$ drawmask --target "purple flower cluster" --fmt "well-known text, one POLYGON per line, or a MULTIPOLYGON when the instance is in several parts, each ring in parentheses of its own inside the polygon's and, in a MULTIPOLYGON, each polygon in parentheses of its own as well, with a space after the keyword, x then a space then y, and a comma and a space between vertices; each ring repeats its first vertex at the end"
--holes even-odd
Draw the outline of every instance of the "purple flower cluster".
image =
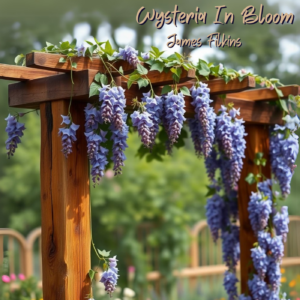
POLYGON ((292 177, 294 172, 296 159, 299 151, 298 136, 292 132, 284 126, 275 125, 274 129, 271 132, 270 145, 271 167, 276 179, 278 180, 283 196, 286 197, 290 192, 290 185, 292 177), (288 133, 288 137, 286 137, 288 133))
POLYGON ((124 160, 126 160, 126 157, 124 153, 125 150, 128 146, 126 142, 128 135, 129 128, 126 124, 127 114, 123 114, 123 118, 122 129, 120 132, 118 129, 115 129, 113 123, 111 126, 113 145, 113 149, 112 147, 113 154, 112 159, 114 163, 114 167, 113 169, 115 173, 115 176, 121 174, 122 172, 122 166, 124 166, 124 160))
MULTIPOLYGON (((198 156, 196 157, 200 157, 202 153, 202 148, 200 132, 199 128, 200 126, 198 119, 194 118, 193 119, 189 118, 188 120, 188 124, 191 134, 191 136, 193 143, 195 151, 195 154, 198 156)), ((214 176, 213 176, 211 180, 212 180, 214 176)))
POLYGON ((229 193, 231 189, 236 189, 238 180, 240 179, 241 171, 243 166, 243 162, 244 154, 246 146, 246 142, 244 138, 246 134, 244 124, 243 126, 244 120, 235 118, 239 115, 239 111, 233 108, 228 111, 226 107, 222 106, 220 110, 220 114, 217 118, 216 135, 216 140, 219 146, 221 154, 221 173, 226 192, 229 193))
POLYGON ((236 300, 238 296, 237 293, 237 288, 236 283, 237 285, 238 280, 234 272, 226 271, 224 275, 224 280, 223 284, 226 291, 228 295, 228 300, 236 300))
POLYGON ((289 222, 288 212, 288 208, 287 206, 283 206, 281 209, 281 212, 277 212, 273 218, 273 222, 276 232, 277 235, 281 235, 283 239, 283 241, 286 241, 286 237, 289 230, 288 226, 289 222))
MULTIPOLYGON (((211 152, 210 153, 210 154, 205 160, 206 171, 208 176, 211 181, 214 179, 216 170, 221 167, 220 162, 220 161, 218 158, 218 154, 215 148, 213 147, 211 152)), ((194 141, 194 145, 195 147, 195 143, 194 141)))
POLYGON ((176 94, 172 91, 170 92, 169 92, 165 99, 164 104, 164 110, 165 116, 164 116, 170 143, 170 148, 176 142, 181 132, 182 126, 183 126, 183 122, 186 120, 184 116, 185 111, 184 106, 185 108, 185 103, 183 94, 181 93, 176 94))
POLYGON ((107 271, 103 272, 100 282, 102 282, 103 283, 105 287, 105 291, 111 296, 111 295, 114 291, 116 288, 117 282, 119 275, 118 276, 117 260, 115 255, 113 258, 109 258, 109 266, 107 271))
POLYGON ((228 224, 227 228, 223 230, 222 231, 222 245, 223 259, 227 267, 231 270, 235 270, 235 268, 239 260, 240 256, 240 252, 239 233, 239 227, 235 225, 231 224, 228 224))
POLYGON ((194 145, 196 142, 195 148, 197 153, 199 148, 198 144, 200 144, 201 153, 203 153, 204 157, 208 157, 211 151, 214 140, 215 135, 214 131, 216 115, 213 109, 210 105, 211 102, 213 102, 210 98, 210 89, 206 87, 208 85, 200 82, 200 86, 196 88, 194 85, 190 90, 193 99, 192 104, 195 108, 195 119, 199 122, 195 122, 193 127, 194 133, 197 127, 198 135, 194 134, 194 139, 193 137, 194 145))
POLYGON ((248 286, 250 291, 252 295, 253 300, 264 300, 268 299, 269 291, 269 290, 265 281, 261 280, 258 275, 254 274, 253 278, 254 279, 248 280, 248 286))
POLYGON ((15 116, 13 116, 9 114, 7 118, 5 120, 7 121, 7 125, 5 130, 8 134, 8 138, 5 143, 8 157, 9 158, 14 155, 16 149, 18 144, 21 143, 21 139, 19 138, 23 136, 23 130, 25 130, 25 128, 24 124, 18 122, 15 116))
POLYGON ((119 48, 119 53, 114 53, 115 58, 116 57, 120 57, 121 56, 123 60, 125 60, 129 62, 132 66, 136 67, 139 62, 139 60, 137 56, 138 55, 138 51, 133 48, 134 47, 129 46, 125 46, 125 49, 119 48))
POLYGON ((253 263, 254 267, 256 270, 258 274, 259 278, 263 280, 266 274, 268 265, 267 256, 264 250, 260 247, 256 247, 256 248, 251 249, 251 256, 253 263))
POLYGON ((263 198, 261 194, 252 192, 248 206, 249 217, 252 227, 253 230, 257 235, 258 231, 265 229, 268 223, 269 217, 272 211, 272 202, 268 197, 267 199, 263 198))
POLYGON ((100 114, 103 122, 108 123, 112 123, 116 129, 121 131, 123 126, 123 119, 124 109, 126 105, 126 101, 124 93, 124 89, 120 86, 116 87, 103 86, 103 87, 99 89, 100 93, 99 96, 99 100, 101 104, 100 114))
POLYGON ((132 122, 134 127, 137 127, 139 135, 141 136, 141 140, 143 144, 147 147, 150 147, 151 143, 151 127, 153 127, 153 123, 151 119, 151 115, 147 112, 145 111, 141 113, 138 111, 134 111, 131 115, 132 122))
POLYGON ((157 133, 158 135, 159 127, 160 119, 161 119, 163 111, 163 106, 162 97, 158 96, 155 96, 155 98, 151 98, 150 95, 150 91, 149 93, 145 93, 143 99, 142 97, 142 102, 146 103, 145 104, 146 111, 150 114, 150 120, 152 121, 153 125, 150 129, 150 146, 153 146, 157 133))
POLYGON ((72 143, 77 140, 76 137, 76 131, 78 130, 79 126, 80 125, 77 125, 72 122, 71 121, 69 116, 63 116, 62 114, 63 122, 60 124, 64 124, 67 125, 63 128, 60 128, 59 131, 59 135, 63 136, 62 137, 62 151, 65 157, 67 158, 68 156, 72 151, 72 143))
MULTIPOLYGON (((278 288, 280 285, 281 276, 280 267, 279 263, 273 258, 272 257, 268 257, 268 267, 267 274, 269 282, 271 286, 271 289, 274 293, 274 291, 278 291, 278 288)), ((278 297, 278 292, 277 295, 278 297)))
POLYGON ((245 296, 244 294, 242 294, 239 296, 239 300, 251 300, 253 299, 249 296, 245 296))
POLYGON ((212 197, 207 200, 207 203, 205 207, 206 209, 206 214, 207 222, 211 232, 214 241, 216 241, 217 240, 219 236, 219 232, 222 228, 223 222, 223 213, 225 206, 224 199, 217 193, 215 193, 212 197))

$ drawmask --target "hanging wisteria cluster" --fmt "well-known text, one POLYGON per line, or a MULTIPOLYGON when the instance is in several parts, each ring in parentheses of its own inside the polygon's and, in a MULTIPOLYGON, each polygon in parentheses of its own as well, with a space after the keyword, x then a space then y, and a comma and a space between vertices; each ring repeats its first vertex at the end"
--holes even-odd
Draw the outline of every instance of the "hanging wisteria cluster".
MULTIPOLYGON (((276 126, 270 129, 270 152, 272 171, 275 178, 264 178, 263 174, 252 175, 257 186, 257 191, 250 196, 248 209, 251 226, 258 240, 251 252, 252 264, 255 271, 250 277, 248 284, 249 289, 248 293, 238 296, 236 270, 240 255, 237 196, 246 145, 244 121, 239 117, 240 113, 232 104, 222 105, 216 114, 213 108, 208 85, 199 81, 199 76, 222 76, 227 83, 229 77, 242 79, 247 75, 253 75, 244 71, 228 74, 223 65, 211 68, 209 73, 205 73, 187 61, 184 57, 177 53, 164 60, 161 56, 162 52, 153 46, 149 53, 142 53, 138 57, 138 51, 128 45, 116 53, 107 41, 104 49, 96 39, 96 44, 89 47, 77 47, 70 45, 70 52, 65 53, 70 61, 74 55, 92 57, 95 52, 100 56, 111 78, 109 84, 107 75, 97 73, 91 88, 92 92, 90 96, 99 95, 97 100, 89 102, 84 110, 85 114, 85 133, 87 144, 87 153, 91 166, 91 175, 94 185, 99 184, 109 163, 112 162, 115 175, 121 174, 126 158, 125 153, 130 121, 137 131, 145 148, 154 149, 157 135, 163 127, 167 135, 166 149, 169 154, 178 141, 185 121, 188 123, 196 155, 204 157, 207 174, 211 182, 209 189, 206 211, 207 221, 214 241, 222 239, 223 260, 227 267, 224 277, 224 287, 230 300, 273 300, 286 299, 280 292, 280 263, 283 256, 284 243, 288 232, 288 210, 286 206, 280 208, 276 200, 280 197, 278 192, 272 190, 277 179, 284 199, 290 192, 290 185, 299 149, 298 138, 295 132, 300 124, 298 116, 285 115, 285 126, 276 126), (136 70, 127 78, 128 88, 136 81, 141 88, 150 85, 150 91, 143 94, 142 99, 130 99, 135 110, 130 116, 124 111, 126 104, 124 89, 116 84, 111 72, 118 72, 120 76, 125 76, 122 69, 117 70, 113 64, 117 60, 125 60, 136 70), (148 71, 140 62, 148 63, 152 70, 172 70, 174 82, 172 86, 165 86, 160 97, 156 95, 147 76, 148 71), (194 69, 197 75, 195 85, 189 90, 185 87, 177 87, 182 69, 194 69), (185 119, 185 96, 191 96, 195 114, 193 118, 185 119)), ((72 145, 76 140, 76 132, 80 126, 73 123, 69 107, 68 115, 63 115, 63 127, 58 130, 62 140, 62 151, 66 159, 72 152, 72 145)), ((23 114, 6 117, 8 138, 6 144, 8 157, 13 156, 25 128, 18 120, 23 114)), ((117 259, 114 257, 109 259, 109 263, 100 280, 105 285, 105 289, 110 296, 115 289, 118 278, 117 259)), ((256 82, 277 90, 275 81, 256 76, 256 82)), ((261 153, 257 155, 256 163, 262 165, 266 163, 261 153)), ((44 50, 51 53, 52 49, 46 47, 44 50)))

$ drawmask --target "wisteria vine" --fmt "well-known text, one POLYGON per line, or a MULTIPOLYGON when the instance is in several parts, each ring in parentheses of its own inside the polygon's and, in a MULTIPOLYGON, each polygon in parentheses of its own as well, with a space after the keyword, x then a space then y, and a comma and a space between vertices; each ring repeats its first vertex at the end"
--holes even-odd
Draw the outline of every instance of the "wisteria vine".
MULTIPOLYGON (((126 159, 125 152, 130 124, 136 129, 141 139, 144 151, 154 152, 158 135, 163 129, 168 137, 165 143, 166 152, 170 153, 180 138, 185 120, 188 123, 196 155, 204 157, 207 174, 211 182, 209 189, 206 210, 207 221, 214 240, 222 238, 223 259, 228 269, 224 275, 224 287, 230 300, 277 300, 286 298, 280 291, 280 264, 288 230, 288 210, 286 206, 280 208, 277 201, 280 197, 278 192, 273 191, 273 185, 277 179, 284 199, 290 192, 290 184, 299 150, 298 137, 295 133, 300 124, 298 116, 291 112, 285 101, 279 99, 277 103, 285 113, 285 126, 277 125, 270 129, 270 154, 272 170, 275 179, 265 178, 262 173, 249 175, 246 180, 251 184, 257 183, 257 192, 251 194, 248 208, 250 221, 258 240, 251 252, 252 264, 255 271, 249 278, 249 292, 238 297, 236 269, 240 254, 239 241, 237 190, 237 183, 240 179, 246 145, 244 121, 239 116, 240 112, 230 104, 224 104, 216 114, 213 108, 208 85, 199 80, 211 76, 223 78, 226 83, 234 79, 242 80, 247 76, 254 76, 257 84, 276 91, 280 99, 282 93, 277 87, 282 85, 278 79, 269 79, 247 72, 243 69, 239 71, 225 68, 222 64, 216 66, 199 59, 198 64, 193 64, 183 55, 175 53, 166 58, 162 56, 164 52, 155 47, 140 56, 137 50, 129 46, 116 52, 109 42, 100 42, 95 39, 95 43, 87 42, 89 46, 76 46, 76 40, 71 43, 62 41, 59 46, 48 43, 40 52, 60 54, 59 63, 71 62, 72 93, 67 115, 62 115, 62 126, 58 133, 61 137, 63 154, 66 158, 72 154, 72 147, 76 140, 76 132, 79 126, 72 121, 71 108, 73 89, 72 69, 78 66, 72 60, 73 56, 100 57, 105 72, 98 73, 90 87, 90 101, 85 108, 85 135, 87 143, 87 156, 91 165, 91 176, 94 186, 100 183, 105 171, 112 162, 115 175, 121 174, 126 159), (129 115, 125 112, 126 102, 124 89, 115 83, 115 74, 124 78, 129 89, 135 83, 140 88, 150 88, 141 99, 131 99, 134 112, 129 115), (155 93, 148 75, 149 71, 172 72, 173 84, 164 86, 159 97, 155 93), (193 87, 178 86, 182 70, 194 70, 196 79, 193 87), (191 96, 195 113, 194 117, 185 119, 185 96, 191 96), (117 68, 116 63, 122 60, 127 61, 134 71, 126 76, 122 67, 117 68)), ((99 260, 103 260, 104 272, 100 281, 105 285, 105 289, 110 296, 115 289, 119 277, 116 257, 108 258, 109 252, 97 250, 92 240, 93 247, 99 260)), ((25 113, 7 116, 7 134, 6 147, 8 158, 13 156, 25 129, 24 124, 18 121, 25 113)), ((254 163, 263 167, 267 162, 259 152, 254 163)), ((300 97, 290 97, 289 104, 300 107, 300 97)), ((94 279, 95 271, 89 270, 90 279, 94 279)), ((16 62, 22 62, 23 55, 16 57, 16 62)))

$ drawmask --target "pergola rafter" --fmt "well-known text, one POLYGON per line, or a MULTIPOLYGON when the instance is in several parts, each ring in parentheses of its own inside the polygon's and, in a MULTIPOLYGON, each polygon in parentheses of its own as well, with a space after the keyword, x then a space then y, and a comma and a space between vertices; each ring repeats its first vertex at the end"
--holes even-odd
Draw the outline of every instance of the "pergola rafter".
MULTIPOLYGON (((77 63, 77 68, 73 70, 74 87, 73 92, 72 116, 75 123, 81 125, 73 150, 67 161, 61 151, 61 142, 57 135, 60 124, 60 115, 66 115, 72 88, 70 77, 71 66, 69 61, 65 63, 59 63, 59 58, 63 56, 44 53, 31 53, 26 56, 26 67, 20 67, 0 64, 0 79, 23 81, 9 85, 9 106, 21 108, 41 108, 41 185, 42 231, 43 290, 45 300, 83 300, 90 291, 90 285, 87 272, 90 267, 90 228, 88 160, 86 156, 86 143, 84 135, 84 104, 97 98, 89 98, 89 89, 97 72, 106 73, 102 60, 82 57, 75 57, 71 60, 77 63)), ((242 293, 247 290, 248 275, 252 268, 248 263, 250 259, 250 250, 256 240, 249 221, 247 208, 250 194, 256 188, 245 183, 245 178, 249 172, 258 173, 258 167, 253 162, 256 152, 263 152, 269 159, 269 130, 268 125, 282 122, 282 111, 275 106, 269 104, 265 101, 273 101, 278 99, 276 92, 268 89, 255 89, 255 78, 247 77, 241 82, 237 79, 231 81, 227 84, 220 78, 200 79, 208 84, 213 100, 213 109, 218 110, 223 103, 233 102, 236 108, 240 108, 242 118, 246 121, 247 145, 242 173, 239 183, 239 203, 241 262, 241 279, 242 293), (219 96, 227 93, 226 100, 219 96)), ((132 111, 131 100, 136 97, 140 99, 149 88, 139 89, 135 83, 128 90, 126 79, 122 77, 116 77, 116 83, 125 89, 127 112, 132 111)), ((163 86, 173 82, 172 73, 149 71, 147 75, 154 87, 155 93, 159 95, 163 86)), ((195 82, 195 72, 183 70, 178 87, 183 86, 190 88, 195 82)), ((299 86, 280 87, 284 97, 299 95, 299 86)), ((119 61, 113 65, 118 69, 121 65, 125 75, 130 73, 134 70, 127 62, 119 61)), ((186 96, 186 117, 194 117, 194 112, 191 97, 186 96)), ((264 176, 270 177, 271 171, 269 162, 263 169, 264 176)))

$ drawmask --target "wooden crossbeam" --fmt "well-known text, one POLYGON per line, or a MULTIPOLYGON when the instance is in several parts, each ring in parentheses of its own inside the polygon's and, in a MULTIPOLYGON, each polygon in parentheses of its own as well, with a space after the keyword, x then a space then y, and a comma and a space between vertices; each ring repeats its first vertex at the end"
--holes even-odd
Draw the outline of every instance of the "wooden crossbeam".
MULTIPOLYGON (((278 96, 275 90, 271 90, 267 88, 261 88, 263 89, 258 89, 245 91, 238 93, 231 94, 227 94, 227 97, 233 99, 238 99, 252 101, 255 99, 255 101, 274 101, 278 100, 278 96)), ((283 98, 287 98, 290 94, 295 96, 300 95, 300 87, 297 85, 292 85, 288 86, 280 87, 279 88, 283 94, 283 98)))
MULTIPOLYGON (((71 66, 69 59, 66 63, 59 63, 59 58, 62 57, 67 58, 63 55, 44 53, 33 52, 26 55, 26 66, 32 68, 36 68, 50 70, 54 70, 62 72, 70 72, 71 66)), ((89 69, 93 70, 97 70, 102 73, 107 73, 107 70, 104 65, 101 59, 96 57, 92 60, 87 57, 73 57, 72 61, 77 63, 77 68, 73 70, 76 72, 89 69)), ((152 85, 165 85, 173 83, 172 72, 165 73, 165 72, 160 73, 159 71, 149 71, 147 76, 150 80, 152 85)), ((128 62, 122 60, 112 63, 115 68, 118 69, 122 67, 125 75, 133 72, 135 68, 131 66, 128 62)), ((195 70, 187 70, 182 69, 182 73, 181 75, 180 82, 185 82, 195 78, 195 70)), ((110 68, 113 74, 117 74, 116 73, 114 68, 110 68)), ((142 63, 140 63, 144 66, 149 69, 149 66, 142 63)))
POLYGON ((16 81, 23 81, 37 79, 59 74, 59 72, 55 71, 42 70, 23 67, 21 66, 2 64, 0 64, 0 79, 16 81))
MULTIPOLYGON (((9 85, 9 107, 33 108, 39 108, 40 103, 65 99, 69 99, 71 94, 71 83, 69 74, 59 74, 59 75, 9 85)), ((234 103, 236 108, 241 108, 241 116, 245 121, 250 123, 273 124, 281 123, 281 119, 282 115, 280 109, 262 102, 248 101, 227 97, 226 101, 234 103)), ((73 99, 87 102, 95 100, 97 97, 89 98, 89 87, 92 82, 97 70, 82 70, 74 73, 73 79, 75 84, 73 94, 73 99)), ((225 93, 224 89, 241 90, 252 84, 252 79, 245 79, 243 82, 235 81, 226 85, 223 80, 218 79, 207 82, 211 89, 215 101, 213 105, 216 111, 225 101, 215 95, 225 93)), ((132 111, 131 100, 136 97, 140 100, 143 96, 143 92, 149 91, 149 88, 138 89, 138 87, 135 83, 129 90, 125 89, 125 96, 127 100, 127 112, 132 111)), ((191 104, 193 98, 186 96, 186 117, 194 117, 194 108, 191 104)), ((155 92, 161 91, 161 87, 156 87, 155 92)), ((122 82, 122 86, 127 84, 122 82)))

